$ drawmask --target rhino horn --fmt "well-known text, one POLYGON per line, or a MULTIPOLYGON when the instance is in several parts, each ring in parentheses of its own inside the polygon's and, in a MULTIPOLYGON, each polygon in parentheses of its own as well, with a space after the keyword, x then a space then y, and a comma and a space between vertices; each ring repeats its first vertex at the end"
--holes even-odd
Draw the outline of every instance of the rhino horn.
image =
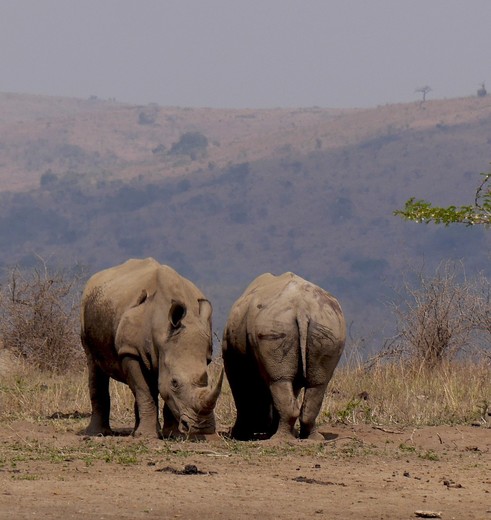
POLYGON ((224 375, 224 368, 222 367, 219 377, 211 389, 206 391, 200 403, 200 408, 205 411, 212 411, 214 408, 218 399, 220 393, 224 375))

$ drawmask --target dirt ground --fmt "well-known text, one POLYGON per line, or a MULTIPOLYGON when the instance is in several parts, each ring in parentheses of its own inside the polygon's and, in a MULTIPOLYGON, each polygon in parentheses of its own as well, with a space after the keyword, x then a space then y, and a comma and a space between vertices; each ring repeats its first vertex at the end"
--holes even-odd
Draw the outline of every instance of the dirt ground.
POLYGON ((85 419, 72 422, 52 419, 38 423, 21 421, 0 424, 0 519, 48 518, 53 519, 201 519, 205 518, 234 519, 404 519, 417 518, 417 512, 439 513, 443 519, 491 519, 491 429, 485 426, 431 427, 399 430, 366 426, 326 426, 321 429, 325 442, 297 441, 282 443, 267 441, 241 443, 222 438, 213 442, 153 441, 144 442, 126 435, 108 438, 87 438, 78 433, 85 419))

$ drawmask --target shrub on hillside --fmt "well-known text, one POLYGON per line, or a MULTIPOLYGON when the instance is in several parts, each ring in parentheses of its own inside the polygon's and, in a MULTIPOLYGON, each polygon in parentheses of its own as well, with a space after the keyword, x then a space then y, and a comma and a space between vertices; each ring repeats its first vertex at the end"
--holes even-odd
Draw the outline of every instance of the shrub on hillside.
POLYGON ((181 135, 179 139, 176 143, 173 143, 169 151, 169 155, 188 155, 193 160, 197 159, 198 157, 206 154, 208 143, 207 137, 200 132, 196 131, 192 132, 187 132, 181 135))
POLYGON ((11 270, 7 281, 0 289, 0 336, 3 341, 4 347, 40 369, 56 372, 61 372, 81 366, 84 357, 79 338, 79 297, 80 289, 79 278, 75 276, 70 277, 62 271, 51 272, 43 261, 42 266, 29 271, 22 271, 17 268, 11 270))

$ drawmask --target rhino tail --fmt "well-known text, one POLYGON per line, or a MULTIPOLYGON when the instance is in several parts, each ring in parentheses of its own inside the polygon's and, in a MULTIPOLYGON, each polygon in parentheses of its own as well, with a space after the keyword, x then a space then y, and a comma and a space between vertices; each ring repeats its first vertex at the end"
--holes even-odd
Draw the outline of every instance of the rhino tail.
POLYGON ((304 315, 297 318, 297 324, 299 336, 300 355, 301 357, 302 371, 305 381, 307 377, 307 347, 308 331, 309 321, 308 317, 304 315))

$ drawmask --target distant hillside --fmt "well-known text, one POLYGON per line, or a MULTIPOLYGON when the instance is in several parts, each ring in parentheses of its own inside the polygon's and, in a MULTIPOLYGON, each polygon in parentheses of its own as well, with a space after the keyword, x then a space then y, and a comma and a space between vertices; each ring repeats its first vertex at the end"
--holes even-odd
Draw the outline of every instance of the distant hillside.
POLYGON ((197 283, 211 299, 215 308, 215 327, 219 334, 230 305, 254 276, 266 271, 279 273, 290 269, 326 288, 339 298, 346 312, 352 338, 376 338, 375 349, 394 322, 384 304, 410 268, 432 269, 445 258, 465 259, 467 271, 484 270, 489 275, 491 233, 483 228, 438 228, 403 222, 391 214, 411 196, 428 198, 438 204, 472 202, 480 172, 488 170, 491 157, 491 98, 470 98, 386 106, 368 110, 331 110, 316 108, 292 110, 225 110, 168 108, 156 106, 137 107, 92 99, 86 101, 0 94, 0 265, 32 265, 37 254, 65 265, 84 263, 92 272, 132 257, 152 256, 171 265, 197 283))

